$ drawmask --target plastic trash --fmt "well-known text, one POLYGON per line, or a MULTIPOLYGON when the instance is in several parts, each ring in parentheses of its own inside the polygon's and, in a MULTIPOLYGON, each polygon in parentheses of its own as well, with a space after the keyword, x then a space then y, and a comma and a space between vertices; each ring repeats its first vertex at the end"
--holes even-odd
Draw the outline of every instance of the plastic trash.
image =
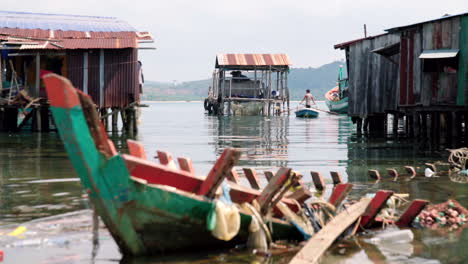
POLYGON ((228 205, 220 201, 216 202, 216 225, 212 231, 212 235, 218 239, 226 241, 230 241, 233 237, 237 235, 240 229, 240 215, 239 211, 235 205, 228 205))
POLYGON ((430 168, 426 168, 424 172, 425 177, 431 177, 435 174, 434 173, 430 168))
POLYGON ((414 237, 414 235, 411 230, 407 229, 404 230, 388 231, 387 231, 380 233, 369 239, 370 244, 371 243, 390 243, 394 244, 399 243, 408 243, 412 241, 414 237))
POLYGON ((24 226, 20 226, 18 227, 14 230, 12 232, 8 233, 8 236, 19 236, 26 232, 27 230, 28 229, 24 226))

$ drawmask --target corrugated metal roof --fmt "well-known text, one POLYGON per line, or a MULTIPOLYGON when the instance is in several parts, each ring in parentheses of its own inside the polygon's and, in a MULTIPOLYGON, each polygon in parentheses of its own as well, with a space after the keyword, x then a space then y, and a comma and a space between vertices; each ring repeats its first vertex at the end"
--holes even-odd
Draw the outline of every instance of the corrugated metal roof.
POLYGON ((365 40, 371 39, 382 36, 389 34, 387 33, 383 33, 385 34, 374 35, 376 36, 371 36, 363 38, 361 38, 345 42, 334 45, 334 49, 342 49, 351 45, 362 41, 365 40))
POLYGON ((0 27, 10 28, 56 30, 73 31, 84 31, 107 32, 134 31, 137 30, 124 21, 113 17, 84 16, 76 15, 52 14, 22 12, 0 11, 0 27))
POLYGON ((456 57, 459 51, 458 49, 441 49, 437 50, 424 50, 419 57, 421 59, 434 59, 447 58, 451 58, 456 57))
POLYGON ((114 49, 133 48, 137 47, 137 39, 64 39, 60 41, 34 41, 38 44, 25 44, 21 45, 18 49, 22 50, 26 50, 49 49, 59 50, 64 49, 114 49))
POLYGON ((396 27, 384 30, 390 33, 405 29, 406 28, 413 27, 420 24, 428 23, 437 21, 442 20, 453 18, 455 17, 468 15, 468 12, 463 13, 454 15, 445 15, 439 18, 434 19, 421 22, 419 22, 407 25, 401 26, 396 27))
POLYGON ((291 65, 290 59, 289 59, 288 55, 284 54, 218 54, 216 59, 218 66, 287 66, 291 65))

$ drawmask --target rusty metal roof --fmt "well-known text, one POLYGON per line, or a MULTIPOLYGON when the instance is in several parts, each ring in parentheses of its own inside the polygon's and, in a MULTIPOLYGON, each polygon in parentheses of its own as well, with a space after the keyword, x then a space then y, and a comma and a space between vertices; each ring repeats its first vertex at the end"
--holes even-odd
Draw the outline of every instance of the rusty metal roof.
POLYGON ((449 19, 456 17, 468 15, 468 11, 464 13, 453 15, 449 15, 447 14, 439 18, 434 19, 421 22, 419 22, 407 25, 390 28, 385 30, 386 31, 391 33, 402 30, 412 27, 422 24, 434 22, 442 20, 449 19))
POLYGON ((288 55, 284 54, 218 54, 216 58, 216 67, 223 66, 287 66, 291 65, 290 59, 289 59, 288 55))
POLYGON ((361 38, 345 42, 334 45, 334 49, 342 49, 352 45, 359 42, 370 39, 373 39, 377 37, 383 36, 388 34, 389 33, 387 33, 379 34, 379 35, 364 37, 366 38, 361 38))

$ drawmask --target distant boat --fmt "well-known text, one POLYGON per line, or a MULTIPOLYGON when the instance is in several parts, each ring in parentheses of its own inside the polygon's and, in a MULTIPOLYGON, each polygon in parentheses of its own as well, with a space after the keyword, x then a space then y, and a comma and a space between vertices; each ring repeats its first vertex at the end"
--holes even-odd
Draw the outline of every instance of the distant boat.
POLYGON ((340 71, 338 79, 338 86, 335 87, 328 91, 325 95, 326 100, 325 101, 327 106, 331 112, 334 112, 344 114, 348 113, 348 79, 343 77, 342 67, 340 67, 340 71))
POLYGON ((318 117, 319 113, 319 112, 309 108, 304 108, 296 111, 295 112, 296 117, 305 118, 314 118, 318 117))

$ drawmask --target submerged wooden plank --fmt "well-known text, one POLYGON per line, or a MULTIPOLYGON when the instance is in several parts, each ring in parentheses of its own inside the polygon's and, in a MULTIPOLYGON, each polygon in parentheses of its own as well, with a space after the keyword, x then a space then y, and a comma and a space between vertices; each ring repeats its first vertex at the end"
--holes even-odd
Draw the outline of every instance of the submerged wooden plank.
POLYGON ((353 184, 347 183, 343 184, 338 184, 334 189, 329 199, 329 203, 330 203, 336 207, 345 199, 347 195, 351 190, 353 186, 353 184))
POLYGON ((417 200, 413 200, 409 206, 405 211, 400 217, 398 221, 395 224, 400 227, 406 227, 410 225, 414 219, 425 207, 429 202, 426 200, 415 199, 417 200))
POLYGON ((195 170, 193 166, 192 161, 190 158, 180 157, 178 159, 179 166, 181 170, 188 172, 192 174, 195 174, 195 170))
POLYGON ((128 151, 129 149, 129 154, 136 157, 144 159, 147 159, 147 156, 143 146, 140 142, 133 140, 128 139, 127 141, 128 151))
POLYGON ((231 170, 240 157, 240 151, 232 148, 227 148, 229 149, 225 149, 212 168, 204 181, 201 185, 197 193, 199 195, 204 195, 210 198, 214 197, 217 189, 221 184, 224 179, 231 170))
POLYGON ((314 185, 317 190, 324 190, 326 185, 320 172, 310 171, 314 185))
POLYGON ((343 211, 334 218, 324 227, 308 241, 304 247, 299 251, 289 263, 290 264, 304 264, 317 263, 324 253, 340 235, 342 233, 349 227, 358 220, 358 218, 364 214, 371 201, 369 198, 364 198, 352 205, 343 211))
POLYGON ((243 168, 244 173, 252 188, 259 190, 260 188, 260 183, 257 174, 255 170, 251 168, 243 168))

